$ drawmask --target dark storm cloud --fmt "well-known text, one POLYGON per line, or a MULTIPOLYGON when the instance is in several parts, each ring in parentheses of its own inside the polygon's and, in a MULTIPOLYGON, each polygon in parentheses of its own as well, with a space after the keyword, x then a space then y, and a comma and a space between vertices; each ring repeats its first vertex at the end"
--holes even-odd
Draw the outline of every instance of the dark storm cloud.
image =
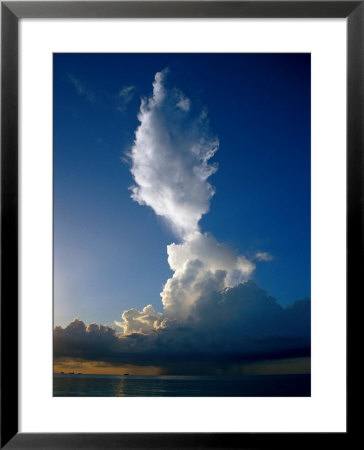
POLYGON ((119 334, 114 328, 92 324, 87 326, 77 318, 65 328, 56 327, 54 331, 54 358, 78 358, 95 361, 104 361, 112 364, 159 365, 168 369, 180 364, 192 365, 199 373, 203 364, 207 367, 252 361, 310 356, 310 300, 300 300, 287 308, 283 308, 254 282, 249 281, 234 288, 226 289, 221 292, 210 290, 208 294, 199 297, 190 316, 182 322, 174 320, 165 320, 165 326, 147 333, 119 334))

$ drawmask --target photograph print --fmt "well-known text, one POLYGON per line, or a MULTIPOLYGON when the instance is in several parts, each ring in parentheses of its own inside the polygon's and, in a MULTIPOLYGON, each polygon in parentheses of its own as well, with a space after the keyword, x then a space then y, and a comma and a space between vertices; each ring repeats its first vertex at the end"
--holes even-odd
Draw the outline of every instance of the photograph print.
POLYGON ((311 78, 310 53, 54 53, 53 60, 53 194, 54 252, 53 395, 67 397, 160 397, 307 397, 311 395, 311 187, 311 78))

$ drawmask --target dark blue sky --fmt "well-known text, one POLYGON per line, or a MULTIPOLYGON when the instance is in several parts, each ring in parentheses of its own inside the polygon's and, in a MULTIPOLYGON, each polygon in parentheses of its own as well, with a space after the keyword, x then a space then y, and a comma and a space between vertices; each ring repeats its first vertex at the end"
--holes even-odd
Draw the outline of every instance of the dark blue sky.
POLYGON ((140 309, 150 302, 158 312, 162 309, 159 293, 172 273, 167 263, 166 246, 177 239, 151 209, 131 200, 129 186, 133 184, 128 164, 121 160, 133 143, 141 97, 150 96, 155 73, 167 67, 170 71, 170 82, 181 90, 198 106, 207 108, 212 131, 219 137, 220 147, 213 159, 220 168, 208 181, 217 188, 208 212, 200 222, 201 230, 211 232, 218 241, 227 243, 249 259, 258 251, 271 253, 274 258, 268 262, 258 262, 252 278, 283 306, 310 295, 310 54, 54 54, 54 218, 55 260, 55 324, 65 325, 77 316, 85 322, 112 323, 120 318, 122 311, 133 307, 140 309))

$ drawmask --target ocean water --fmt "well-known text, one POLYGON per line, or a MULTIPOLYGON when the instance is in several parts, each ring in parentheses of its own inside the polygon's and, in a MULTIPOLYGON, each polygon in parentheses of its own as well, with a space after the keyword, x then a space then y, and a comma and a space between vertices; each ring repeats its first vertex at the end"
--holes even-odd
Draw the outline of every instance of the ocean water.
POLYGON ((142 376, 88 375, 54 374, 53 383, 53 395, 65 397, 122 397, 126 396, 135 397, 163 396, 176 397, 294 397, 310 396, 311 386, 311 375, 256 375, 234 376, 142 376))

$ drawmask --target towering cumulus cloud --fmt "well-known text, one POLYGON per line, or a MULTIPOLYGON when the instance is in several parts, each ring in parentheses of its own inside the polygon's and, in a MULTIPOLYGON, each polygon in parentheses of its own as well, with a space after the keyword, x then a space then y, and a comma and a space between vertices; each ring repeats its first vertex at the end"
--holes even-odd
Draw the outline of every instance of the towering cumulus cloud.
POLYGON ((139 115, 140 125, 136 132, 135 142, 130 154, 132 165, 131 170, 135 183, 132 187, 132 198, 140 204, 150 206, 156 214, 163 217, 168 221, 179 236, 184 238, 198 231, 198 223, 202 215, 208 211, 210 199, 215 191, 206 179, 216 171, 216 166, 208 163, 218 148, 218 139, 209 133, 206 112, 197 115, 192 113, 190 100, 179 91, 175 89, 168 90, 165 86, 165 79, 167 75, 167 70, 156 73, 153 85, 153 94, 151 98, 142 101, 139 115))
MULTIPOLYGON (((203 214, 208 212, 214 189, 207 179, 218 169, 216 165, 209 162, 219 147, 218 139, 210 132, 206 111, 195 112, 191 101, 180 91, 175 88, 168 88, 168 70, 156 73, 153 85, 153 95, 148 99, 142 101, 139 116, 140 125, 136 131, 134 144, 130 153, 131 169, 135 184, 131 187, 133 199, 142 205, 149 205, 156 214, 165 218, 182 242, 178 244, 172 243, 167 249, 169 265, 174 272, 173 277, 167 281, 161 295, 164 308, 164 315, 169 319, 186 319, 191 313, 193 306, 202 294, 209 290, 219 291, 227 287, 233 287, 246 280, 254 269, 254 265, 242 256, 237 255, 228 247, 219 243, 210 235, 200 233, 199 222, 203 214)), ((145 329, 146 323, 155 328, 160 327, 160 320, 149 320, 145 313, 123 313, 125 333, 145 329), (134 323, 131 327, 129 316, 134 323)))
MULTIPOLYGON (((123 312, 121 322, 115 321, 121 332, 109 327, 87 326, 77 319, 64 329, 58 326, 55 331, 55 356, 59 358, 83 358, 101 360, 114 364, 156 365, 166 372, 178 373, 189 372, 210 373, 234 363, 243 364, 248 361, 306 356, 310 355, 310 304, 308 300, 300 301, 285 309, 250 279, 255 267, 253 263, 226 245, 218 242, 211 234, 202 232, 199 227, 200 217, 208 212, 214 189, 208 180, 218 167, 210 161, 218 148, 218 139, 210 132, 206 111, 197 111, 192 101, 178 89, 169 86, 168 70, 155 74, 152 97, 142 100, 138 117, 140 124, 135 133, 135 140, 129 155, 134 183, 131 196, 134 201, 152 208, 157 215, 165 219, 175 234, 177 241, 167 246, 168 262, 174 274, 165 284, 161 296, 163 309, 160 313, 149 304, 140 311, 133 308, 123 312)), ((270 261, 273 257, 269 253, 259 252, 253 258, 258 261, 270 261)))

